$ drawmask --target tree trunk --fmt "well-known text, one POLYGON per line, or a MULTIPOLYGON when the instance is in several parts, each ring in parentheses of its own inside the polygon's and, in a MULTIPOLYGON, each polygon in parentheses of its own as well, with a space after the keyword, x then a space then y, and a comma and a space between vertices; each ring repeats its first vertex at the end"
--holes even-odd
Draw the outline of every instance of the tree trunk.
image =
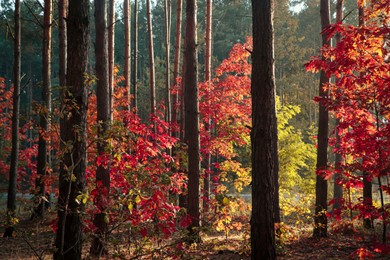
POLYGON ((110 5, 109 10, 110 10, 108 26, 108 51, 109 69, 108 67, 109 74, 109 78, 110 98, 111 96, 110 103, 110 116, 112 120, 113 118, 113 102, 114 80, 114 69, 115 63, 114 65, 115 51, 115 0, 110 0, 110 5))
POLYGON ((49 152, 50 139, 46 138, 50 130, 51 103, 51 38, 52 6, 52 0, 45 0, 44 5, 43 43, 42 50, 42 109, 40 112, 40 128, 42 132, 39 136, 37 162, 37 176, 35 189, 37 204, 33 215, 36 217, 43 217, 45 208, 45 200, 42 199, 45 197, 45 180, 48 168, 50 164, 49 159, 49 152))
MULTIPOLYGON (((334 200, 333 209, 340 209, 342 205, 341 202, 342 197, 343 199, 343 186, 338 183, 338 180, 342 177, 341 170, 341 164, 343 161, 343 159, 340 153, 336 153, 335 156, 335 167, 337 174, 334 175, 334 200)), ((345 0, 337 0, 336 9, 336 23, 338 22, 342 22, 343 17, 343 1, 345 0)), ((336 127, 336 148, 340 148, 340 141, 341 141, 339 132, 337 128, 337 127, 340 123, 340 119, 336 119, 335 125, 336 127)), ((335 39, 335 43, 336 45, 340 42, 341 38, 341 34, 336 34, 335 39)))
MULTIPOLYGON (((174 70, 173 77, 174 83, 176 86, 177 79, 179 75, 180 56, 181 52, 181 38, 182 16, 182 0, 177 0, 176 21, 175 43, 174 64, 174 70)), ((177 92, 174 92, 173 96, 172 97, 173 101, 172 110, 172 122, 174 123, 178 123, 177 117, 178 113, 179 100, 179 96, 177 92)), ((177 137, 178 135, 174 130, 173 135, 173 136, 177 137)))
POLYGON ((76 201, 76 197, 84 192, 85 185, 86 157, 86 142, 87 138, 86 133, 88 87, 85 75, 87 74, 89 31, 89 0, 69 0, 69 13, 67 21, 67 29, 68 34, 67 41, 68 48, 66 86, 61 96, 61 106, 64 113, 60 120, 60 130, 61 144, 60 148, 63 152, 63 158, 60 166, 59 187, 58 210, 58 227, 55 244, 57 249, 54 255, 54 259, 81 259, 82 247, 82 214, 84 210, 83 206, 76 201))
MULTIPOLYGON (((323 102, 319 102, 318 135, 317 162, 316 169, 317 173, 316 180, 316 191, 315 214, 314 218, 315 224, 313 232, 313 236, 318 238, 327 236, 327 219, 326 215, 327 207, 327 181, 319 174, 322 170, 326 170, 328 160, 327 156, 328 144, 328 129, 329 115, 323 102)), ((322 31, 330 25, 329 16, 329 0, 321 0, 320 5, 321 23, 322 31)), ((322 87, 329 82, 329 79, 322 70, 320 74, 319 91, 319 96, 323 98, 327 96, 327 91, 322 87)), ((329 44, 326 33, 322 33, 322 45, 329 44)))
POLYGON ((124 73, 124 80, 125 86, 127 91, 126 92, 128 96, 128 107, 130 110, 131 106, 131 100, 130 79, 131 75, 130 70, 131 72, 130 65, 130 41, 131 43, 130 34, 130 4, 129 0, 124 0, 124 10, 123 8, 124 15, 123 13, 124 21, 124 73))
MULTIPOLYGON (((107 133, 110 123, 110 89, 108 81, 108 67, 107 28, 107 11, 106 0, 95 0, 95 29, 96 33, 95 46, 95 55, 96 59, 95 63, 97 82, 97 90, 96 94, 97 100, 97 113, 98 135, 97 150, 99 155, 104 155, 108 146, 107 137, 107 133)), ((91 254, 95 256, 99 256, 103 254, 107 254, 107 248, 105 248, 105 242, 108 231, 108 223, 104 220, 108 217, 106 213, 108 197, 110 189, 110 181, 109 168, 102 165, 97 167, 96 176, 96 186, 99 191, 97 197, 95 200, 95 206, 100 212, 94 215, 94 225, 96 226, 97 230, 91 246, 91 254)))
POLYGON ((149 73, 150 95, 150 103, 151 109, 150 111, 151 115, 155 115, 156 111, 156 106, 155 85, 155 72, 154 53, 153 32, 152 24, 151 5, 150 0, 147 0, 147 21, 148 27, 149 59, 149 73))
POLYGON ((186 7, 185 52, 184 57, 186 65, 184 79, 185 93, 184 91, 185 115, 185 138, 188 148, 188 213, 192 220, 189 230, 191 239, 191 241, 199 241, 199 232, 200 220, 199 197, 200 160, 199 115, 198 90, 197 67, 198 63, 197 58, 197 36, 196 32, 197 22, 196 16, 197 12, 197 5, 196 0, 187 0, 186 7))
MULTIPOLYGON (((206 84, 211 84, 211 64, 212 42, 212 12, 213 0, 206 0, 206 28, 205 45, 206 43, 205 52, 205 80, 206 84)), ((210 178, 211 156, 210 152, 206 154, 205 163, 205 168, 203 191, 204 189, 203 198, 204 196, 203 203, 203 208, 204 212, 208 212, 209 207, 210 195, 210 178)), ((211 140, 210 122, 211 123, 210 118, 207 118, 205 125, 205 129, 210 137, 211 140)))
POLYGON ((16 215, 16 190, 18 162, 19 142, 20 97, 20 85, 21 63, 21 37, 20 14, 20 0, 15 0, 14 21, 14 31, 15 35, 14 44, 14 63, 13 70, 14 84, 13 103, 12 126, 12 143, 10 164, 9 179, 8 193, 7 202, 7 221, 6 228, 4 233, 4 237, 12 237, 13 234, 16 215))
POLYGON ((166 69, 165 73, 166 73, 165 77, 166 85, 166 121, 170 123, 171 121, 171 92, 170 67, 170 45, 171 23, 171 1, 169 0, 164 0, 165 22, 165 36, 166 58, 166 69))
POLYGON ((258 1, 252 0, 253 34, 252 69, 252 81, 251 85, 252 107, 252 128, 251 132, 252 160, 252 206, 251 229, 251 259, 276 259, 275 246, 274 221, 274 188, 277 151, 277 127, 275 97, 274 62, 273 19, 273 0, 258 1))
POLYGON ((137 100, 137 92, 138 94, 137 85, 137 76, 138 70, 137 72, 138 64, 138 0, 135 0, 134 3, 134 34, 133 41, 134 39, 133 48, 133 100, 132 107, 136 112, 138 107, 137 100))
MULTIPOLYGON (((369 177, 369 175, 367 172, 363 172, 363 202, 365 207, 370 208, 372 207, 372 181, 369 177)), ((365 25, 364 14, 364 6, 362 5, 358 7, 359 26, 363 26, 365 25)), ((363 220, 363 224, 365 228, 370 229, 373 227, 371 218, 364 218, 363 220)))
POLYGON ((59 22, 58 20, 59 31, 58 29, 59 37, 59 76, 60 86, 62 87, 66 86, 66 66, 67 48, 66 39, 67 41, 66 28, 66 22, 67 12, 68 0, 59 0, 58 4, 59 22))

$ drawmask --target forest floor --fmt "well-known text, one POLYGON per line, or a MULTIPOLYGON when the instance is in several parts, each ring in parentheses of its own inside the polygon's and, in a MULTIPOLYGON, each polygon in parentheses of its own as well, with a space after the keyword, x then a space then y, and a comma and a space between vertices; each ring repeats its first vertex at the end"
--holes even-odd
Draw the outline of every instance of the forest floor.
MULTIPOLYGON (((290 230, 296 234, 284 237, 283 245, 278 247, 278 259, 364 259, 364 255, 375 259, 390 259, 390 255, 381 255, 375 252, 372 238, 369 234, 353 229, 348 228, 335 233, 331 231, 328 238, 320 239, 315 239, 311 237, 311 229, 307 227, 297 232, 290 230)), ((12 238, 0 238, 0 259, 51 259, 53 251, 54 234, 49 225, 55 217, 54 212, 43 220, 25 220, 20 222, 16 228, 16 236, 12 238)), ((203 236, 201 243, 186 247, 178 259, 220 259, 227 260, 250 259, 249 250, 248 232, 233 233, 227 237, 221 234, 203 236)), ((127 256, 124 249, 122 253, 113 254, 115 248, 110 248, 110 255, 101 259, 152 259, 149 254, 136 258, 127 256)), ((84 246, 84 259, 90 259, 87 251, 89 246, 87 241, 84 246)), ((156 254, 153 259, 167 259, 166 257, 159 258, 156 254)), ((4 231, 3 228, 0 228, 1 235, 4 231)))

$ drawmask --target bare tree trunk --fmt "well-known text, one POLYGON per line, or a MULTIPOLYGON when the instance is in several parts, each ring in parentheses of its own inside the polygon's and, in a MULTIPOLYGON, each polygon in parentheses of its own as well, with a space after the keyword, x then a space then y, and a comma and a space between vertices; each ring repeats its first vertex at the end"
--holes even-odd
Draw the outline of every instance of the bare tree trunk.
MULTIPOLYGON (((174 70, 173 77, 174 83, 176 86, 176 81, 179 75, 179 68, 181 49, 181 38, 182 16, 182 0, 177 0, 176 21, 175 43, 174 64, 174 70)), ((177 121, 178 110, 177 110, 179 103, 179 95, 175 92, 172 97, 172 122, 177 124, 178 120, 177 121)), ((179 135, 175 132, 175 131, 172 133, 175 137, 179 135)))
POLYGON ((43 43, 42 50, 42 109, 40 113, 40 127, 42 131, 39 137, 37 163, 37 176, 35 190, 38 203, 34 211, 34 217, 44 217, 45 201, 41 198, 45 197, 45 184, 44 180, 47 173, 48 168, 50 164, 49 159, 49 152, 50 139, 45 137, 50 130, 51 103, 51 37, 52 29, 51 31, 52 13, 52 0, 45 0, 44 5, 43 43))
POLYGON ((130 70, 131 72, 130 63, 130 41, 131 43, 130 34, 130 5, 129 0, 124 0, 124 10, 123 8, 124 16, 124 48, 124 74, 125 86, 127 91, 126 92, 128 96, 128 107, 130 110, 131 106, 131 102, 132 102, 130 97, 131 92, 130 87, 130 79, 131 75, 130 70))
POLYGON ((113 117, 113 102, 114 80, 114 69, 115 63, 114 65, 115 51, 115 0, 110 0, 110 4, 109 8, 110 12, 109 14, 108 31, 108 53, 109 67, 108 69, 109 73, 109 77, 110 97, 111 97, 110 102, 110 115, 112 121, 113 117))
POLYGON ((54 254, 54 259, 72 259, 76 260, 81 259, 82 247, 82 215, 84 208, 82 204, 77 203, 76 198, 78 195, 84 193, 85 186, 86 156, 86 129, 88 101, 88 91, 89 87, 85 76, 87 74, 89 31, 89 0, 69 0, 69 13, 67 21, 67 30, 68 34, 67 41, 68 50, 67 65, 66 87, 61 95, 61 103, 63 115, 60 119, 60 148, 63 152, 63 158, 60 165, 58 209, 58 227, 55 244, 57 250, 54 254))
POLYGON ((58 4, 59 22, 58 21, 59 27, 59 31, 58 29, 59 37, 59 74, 60 86, 63 87, 66 85, 66 66, 67 48, 66 39, 67 41, 66 32, 66 20, 67 14, 68 0, 59 0, 58 4))
POLYGON ((252 128, 251 132, 252 158, 252 206, 251 229, 251 259, 276 259, 275 244, 274 221, 275 170, 277 159, 277 127, 275 97, 274 58, 273 11, 274 4, 272 0, 268 0, 260 1, 252 0, 253 34, 252 69, 252 81, 251 85, 252 107, 252 128))
MULTIPOLYGON (((98 135, 97 149, 98 155, 102 155, 106 153, 106 149, 108 145, 107 138, 107 133, 110 123, 110 89, 108 79, 108 65, 107 22, 107 11, 106 0, 95 0, 95 29, 96 33, 95 44, 95 55, 96 59, 95 63, 97 82, 97 90, 96 94, 97 100, 97 113, 98 135)), ((104 219, 108 217, 106 212, 108 199, 110 188, 110 181, 109 168, 102 165, 97 167, 96 176, 96 186, 99 191, 95 203, 100 212, 94 215, 94 224, 97 229, 95 236, 92 242, 90 251, 93 256, 98 256, 107 254, 107 249, 105 246, 105 242, 108 231, 108 224, 104 219)))
POLYGON ((12 126, 12 144, 10 166, 9 177, 9 181, 7 203, 7 221, 6 228, 4 233, 4 237, 12 237, 13 234, 16 215, 16 190, 18 161, 19 143, 19 136, 20 102, 20 85, 21 63, 21 37, 20 14, 20 0, 15 0, 14 21, 14 32, 15 36, 14 43, 14 64, 13 68, 14 84, 13 103, 12 126))
MULTIPOLYGON (((323 102, 319 102, 318 135, 317 162, 316 169, 317 173, 316 180, 316 191, 315 214, 314 218, 315 224, 313 232, 313 236, 318 238, 327 236, 327 218, 326 214, 327 208, 327 181, 322 176, 318 174, 321 170, 326 170, 328 161, 327 155, 328 145, 328 127, 329 117, 328 112, 323 102)), ((330 24, 329 17, 329 0, 321 0, 320 3, 321 25, 323 31, 330 24)), ((319 97, 327 97, 327 91, 323 88, 325 84, 329 82, 329 79, 322 70, 320 74, 319 91, 319 97)), ((322 45, 329 44, 326 33, 322 33, 322 45)))
MULTIPOLYGON (((206 84, 211 84, 211 64, 212 42, 212 12, 213 0, 206 0, 206 31, 205 42, 206 46, 205 57, 205 80, 206 84)), ((209 207, 210 193, 210 177, 211 157, 211 153, 207 153, 205 160, 206 170, 205 168, 203 191, 204 189, 203 200, 203 208, 204 212, 208 212, 209 207)), ((210 127, 211 121, 208 117, 205 124, 205 129, 211 138, 211 134, 210 127)))
POLYGON ((155 72, 154 53, 153 32, 152 24, 151 5, 150 0, 147 0, 147 18, 148 30, 149 50, 149 73, 150 93, 150 100, 151 112, 150 112, 153 116, 156 112, 156 106, 155 85, 155 72))
POLYGON ((134 39, 133 48, 133 95, 134 95, 133 99, 132 108, 136 111, 138 110, 137 97, 138 90, 137 87, 137 79, 138 69, 137 71, 138 65, 138 0, 135 0, 134 3, 134 36, 133 41, 134 39))
POLYGON ((170 123, 171 121, 171 92, 170 67, 170 45, 171 23, 171 1, 169 0, 164 0, 165 22, 165 27, 166 31, 165 33, 166 59, 166 72, 165 70, 166 76, 165 80, 166 82, 166 121, 170 123))
MULTIPOLYGON (((340 153, 336 153, 335 156, 335 168, 338 173, 334 175, 334 200, 333 209, 340 209, 342 205, 341 204, 341 200, 343 197, 343 186, 338 183, 339 179, 343 176, 340 174, 341 170, 341 164, 343 160, 343 159, 340 153)), ((345 0, 337 0, 336 9, 336 23, 338 22, 342 22, 343 17, 343 1, 345 0)), ((337 127, 340 123, 340 119, 336 119, 335 125, 336 127, 336 147, 339 148, 340 146, 340 140, 341 142, 339 131, 338 132, 337 127)), ((335 39, 336 46, 340 41, 341 39, 341 34, 336 34, 335 39)))
POLYGON ((199 114, 198 91, 197 66, 198 65, 197 56, 197 31, 196 33, 197 21, 196 17, 197 11, 197 5, 196 0, 187 0, 186 5, 186 10, 185 51, 184 58, 186 61, 186 66, 184 78, 185 94, 184 92, 185 106, 185 138, 188 148, 188 213, 192 219, 192 223, 189 227, 190 237, 190 241, 199 241, 199 233, 197 229, 200 225, 199 192, 200 166, 200 159, 199 114))

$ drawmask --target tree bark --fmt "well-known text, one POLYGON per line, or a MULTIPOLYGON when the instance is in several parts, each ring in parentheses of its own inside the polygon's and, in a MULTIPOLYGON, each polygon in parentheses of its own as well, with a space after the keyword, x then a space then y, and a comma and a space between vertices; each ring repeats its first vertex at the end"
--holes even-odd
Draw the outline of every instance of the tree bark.
POLYGON ((149 58, 149 74, 150 96, 150 103, 151 109, 150 111, 151 115, 155 115, 156 111, 156 107, 155 76, 155 72, 154 53, 153 32, 152 24, 151 5, 150 0, 147 0, 147 22, 148 28, 149 58))
MULTIPOLYGON (((315 224, 313 232, 313 236, 318 238, 327 236, 327 219, 326 215, 327 207, 327 181, 319 174, 322 170, 326 170, 328 161, 327 155, 328 147, 328 129, 329 115, 323 102, 319 103, 318 133, 317 137, 318 141, 317 156, 317 162, 316 169, 317 173, 316 180, 316 191, 315 214, 314 218, 315 224)), ((321 0, 320 5, 321 25, 322 31, 330 25, 329 10, 329 0, 321 0)), ((327 97, 327 92, 324 88, 324 84, 328 84, 329 79, 322 70, 320 74, 319 91, 319 96, 323 98, 327 97)), ((322 33, 322 45, 329 44, 326 33, 322 33)))
MULTIPOLYGON (((370 208, 373 206, 372 203, 372 181, 369 177, 369 175, 367 172, 363 172, 363 202, 365 207, 370 208)), ((365 25, 364 14, 365 10, 363 5, 359 6, 358 7, 358 18, 359 26, 363 26, 365 25)), ((364 218, 363 220, 363 224, 366 229, 370 229, 373 227, 371 218, 364 218)))
POLYGON ((186 6, 185 52, 184 57, 186 65, 184 79, 185 93, 184 91, 185 115, 185 140, 187 144, 188 150, 188 213, 192 220, 189 230, 191 239, 191 241, 198 241, 199 239, 200 214, 199 203, 199 189, 200 167, 200 148, 199 125, 199 113, 198 90, 197 67, 198 63, 197 58, 197 32, 196 34, 197 21, 196 17, 197 11, 197 5, 196 0, 187 0, 186 6))
MULTIPOLYGON (((110 88, 108 80, 108 65, 107 22, 107 11, 106 0, 95 0, 95 29, 96 33, 95 46, 95 55, 96 59, 95 63, 97 82, 97 90, 96 94, 97 100, 97 113, 98 135, 97 150, 99 155, 104 155, 108 146, 107 137, 107 133, 110 123, 110 88)), ((102 165, 97 167, 96 176, 96 186, 99 192, 95 200, 95 206, 100 212, 94 215, 94 224, 97 229, 95 236, 92 242, 90 251, 93 256, 98 256, 107 254, 107 248, 105 248, 105 242, 108 231, 108 223, 104 220, 108 217, 106 212, 108 197, 110 189, 110 179, 109 168, 102 165)))
POLYGON ((85 185, 86 157, 86 142, 87 138, 86 134, 88 85, 85 76, 87 74, 89 31, 89 0, 69 0, 69 13, 67 21, 68 36, 67 41, 68 48, 66 86, 61 95, 61 106, 64 113, 60 120, 60 135, 61 141, 60 148, 63 152, 63 157, 60 166, 59 186, 58 209, 58 229, 56 235, 55 245, 57 249, 54 255, 54 259, 81 259, 82 247, 82 214, 84 210, 83 205, 76 202, 76 197, 84 192, 85 185))
MULTIPOLYGON (((176 19, 176 23, 175 44, 175 55, 173 63, 173 80, 175 85, 176 85, 176 81, 179 74, 180 53, 181 51, 181 30, 182 10, 183 4, 182 0, 177 0, 176 19)), ((172 97, 172 121, 173 123, 177 123, 177 115, 178 111, 177 110, 179 103, 179 96, 176 91, 175 91, 172 97)), ((177 132, 173 132, 173 136, 177 136, 177 132)))
MULTIPOLYGON (((173 75, 174 85, 176 85, 177 79, 179 75, 179 68, 181 49, 181 38, 182 16, 182 0, 177 0, 176 21, 175 43, 174 64, 174 70, 173 75)), ((178 91, 177 89, 172 96, 172 122, 174 123, 178 123, 177 117, 178 113, 179 98, 178 91)), ((178 135, 176 131, 173 131, 173 136, 177 137, 178 135)))
MULTIPOLYGON (((206 28, 205 45, 206 43, 205 50, 205 80, 206 84, 211 84, 211 64, 212 42, 212 12, 213 0, 206 0, 206 28)), ((208 212, 209 207, 210 195, 210 181, 211 153, 207 153, 205 160, 206 169, 205 170, 204 179, 203 192, 204 190, 203 197, 204 197, 203 202, 203 208, 204 212, 208 212)), ((206 118, 205 129, 210 137, 211 140, 211 133, 210 126, 211 122, 210 118, 206 118)))
POLYGON ((44 13, 43 34, 42 57, 42 109, 40 112, 40 128, 42 132, 39 136, 37 162, 37 177, 35 186, 36 198, 38 202, 34 211, 34 217, 44 217, 45 201, 41 198, 45 197, 45 180, 48 168, 50 164, 49 159, 49 150, 50 140, 48 134, 50 130, 51 103, 51 37, 52 31, 51 27, 52 17, 52 0, 44 0, 44 13))
POLYGON ((19 149, 19 136, 20 102, 20 85, 21 63, 21 37, 20 14, 20 0, 15 0, 14 21, 14 32, 15 36, 14 43, 14 54, 13 77, 14 84, 13 103, 12 126, 12 142, 10 166, 9 177, 9 181, 7 203, 7 221, 6 228, 4 233, 4 237, 12 237, 14 230, 14 218, 16 218, 16 195, 17 171, 19 159, 18 155, 19 149))
POLYGON ((166 121, 170 123, 171 121, 171 94, 170 65, 170 45, 171 23, 171 1, 169 0, 164 0, 165 22, 165 37, 166 57, 166 61, 165 65, 166 65, 165 69, 166 69, 165 73, 166 92, 166 121))
POLYGON ((251 136, 252 158, 252 206, 251 229, 251 259, 276 259, 275 245, 274 222, 274 189, 276 160, 277 154, 277 127, 275 97, 274 60, 273 8, 274 4, 272 0, 257 1, 252 0, 253 34, 252 69, 252 81, 251 85, 252 107, 252 125, 251 136))
POLYGON ((131 100, 130 79, 131 75, 130 70, 131 72, 130 63, 130 41, 131 43, 130 34, 130 4, 129 0, 124 0, 124 10, 123 8, 124 16, 124 48, 124 80, 125 86, 127 91, 126 92, 128 96, 128 108, 131 109, 131 104, 132 100, 131 100))
POLYGON ((138 65, 138 0, 134 0, 134 31, 133 29, 134 36, 133 41, 134 39, 133 46, 133 100, 132 107, 136 112, 138 108, 137 99, 137 95, 138 91, 137 86, 137 79, 138 69, 137 71, 138 65))
POLYGON ((115 62, 114 64, 115 54, 115 0, 111 0, 109 1, 110 5, 109 7, 110 13, 109 12, 108 31, 108 52, 109 67, 108 69, 109 73, 109 77, 110 97, 111 97, 110 102, 110 116, 112 120, 113 118, 113 102, 114 80, 114 70, 115 62))
MULTIPOLYGON (((339 173, 341 172, 341 164, 343 161, 342 155, 340 153, 336 153, 335 156, 335 167, 337 174, 334 175, 334 199, 333 210, 338 209, 340 209, 342 205, 341 202, 342 197, 343 199, 343 186, 338 183, 338 180, 343 176, 339 173)), ((336 9, 336 23, 338 22, 342 22, 343 10, 343 1, 345 0, 337 0, 336 9)), ((336 124, 336 148, 340 148, 340 143, 341 141, 339 132, 337 128, 337 127, 340 123, 340 119, 336 119, 335 126, 336 124)), ((335 43, 336 45, 340 42, 341 38, 341 34, 336 34, 335 39, 335 43)))
POLYGON ((58 31, 59 35, 59 76, 60 86, 62 87, 66 86, 66 65, 67 51, 67 47, 66 40, 67 42, 66 27, 67 10, 68 4, 68 0, 59 0, 58 4, 59 22, 58 21, 59 29, 58 31))

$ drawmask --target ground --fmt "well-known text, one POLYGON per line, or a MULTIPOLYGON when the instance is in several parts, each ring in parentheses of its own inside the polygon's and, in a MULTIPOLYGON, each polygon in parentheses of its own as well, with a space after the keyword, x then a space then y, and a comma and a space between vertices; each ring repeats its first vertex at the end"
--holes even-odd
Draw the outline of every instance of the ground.
MULTIPOLYGON (((386 256, 375 253, 372 245, 372 237, 364 233, 351 229, 347 229, 336 233, 330 232, 329 238, 315 239, 311 237, 310 228, 306 228, 292 236, 286 236, 282 244, 279 243, 278 252, 278 259, 359 259, 359 255, 356 250, 363 247, 369 249, 374 259, 390 259, 389 255, 386 256)), ((49 225, 55 216, 53 212, 43 220, 25 220, 20 222, 16 229, 16 236, 12 238, 0 238, 0 259, 52 259, 54 234, 49 225)), ((181 253, 180 259, 222 259, 227 260, 250 259, 249 254, 248 234, 244 234, 241 230, 241 233, 231 233, 228 237, 218 234, 203 236, 202 242, 185 248, 181 253)), ((114 246, 110 248, 110 255, 102 259, 152 259, 152 255, 146 254, 137 258, 133 258, 126 254, 125 249, 120 250, 114 246)), ((88 241, 84 247, 84 258, 88 260, 88 241)), ((153 259, 168 259, 165 257, 159 258, 159 253, 155 252, 153 259)), ((360 256, 364 256, 366 251, 360 250, 360 256)), ((122 236, 126 236, 123 232, 122 236)))

